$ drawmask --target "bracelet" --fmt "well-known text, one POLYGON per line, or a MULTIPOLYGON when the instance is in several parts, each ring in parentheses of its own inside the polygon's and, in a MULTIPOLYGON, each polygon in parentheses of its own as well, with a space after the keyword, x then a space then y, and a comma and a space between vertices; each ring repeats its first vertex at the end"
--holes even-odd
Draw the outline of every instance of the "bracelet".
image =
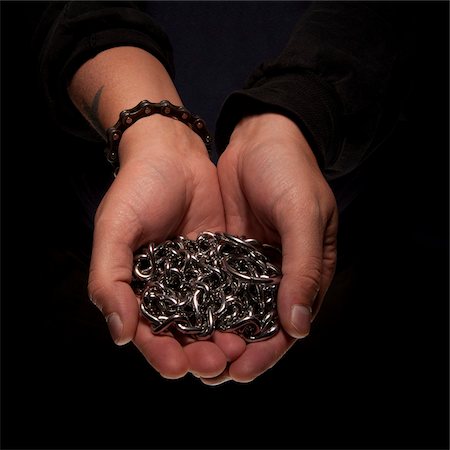
POLYGON ((179 121, 185 124, 200 136, 204 142, 207 148, 209 156, 211 157, 211 151, 212 137, 207 128, 205 121, 182 106, 176 106, 167 100, 163 100, 158 103, 153 103, 147 100, 143 100, 133 108, 122 111, 116 124, 106 130, 107 146, 105 150, 106 159, 113 165, 115 176, 119 168, 118 147, 122 136, 125 130, 138 120, 155 114, 160 114, 179 121))

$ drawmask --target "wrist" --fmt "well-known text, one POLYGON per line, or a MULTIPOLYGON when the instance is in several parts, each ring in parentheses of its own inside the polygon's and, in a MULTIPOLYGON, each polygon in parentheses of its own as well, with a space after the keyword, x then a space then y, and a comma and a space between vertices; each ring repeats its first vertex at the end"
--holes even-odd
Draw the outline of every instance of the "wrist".
POLYGON ((261 140, 282 139, 300 139, 304 137, 297 125, 290 119, 282 114, 274 113, 264 113, 245 117, 236 125, 230 139, 230 143, 234 139, 240 139, 254 135, 254 139, 261 140))
POLYGON ((123 132, 118 148, 118 155, 121 168, 131 161, 141 161, 147 163, 155 159, 166 158, 178 158, 178 164, 190 157, 197 157, 204 158, 209 160, 209 156, 205 145, 200 136, 195 133, 184 124, 176 120, 156 114, 151 116, 142 118, 123 132))
POLYGON ((298 125, 286 116, 276 113, 265 113, 261 114, 244 117, 236 126, 230 138, 230 142, 229 146, 239 152, 253 152, 260 147, 269 148, 276 148, 278 152, 283 150, 288 151, 295 149, 300 154, 302 154, 315 165, 317 165, 317 160, 309 144, 298 125))
MULTIPOLYGON (((211 157, 210 151, 210 147, 212 143, 212 138, 203 119, 192 113, 182 106, 176 106, 167 100, 163 100, 157 103, 150 102, 147 100, 143 100, 134 107, 121 112, 118 120, 114 126, 106 130, 107 143, 106 154, 108 160, 114 167, 117 173, 119 166, 119 146, 125 133, 130 128, 135 128, 133 133, 128 132, 128 136, 134 137, 147 132, 151 128, 153 128, 150 138, 151 142, 158 142, 158 138, 166 139, 166 143, 162 146, 167 146, 167 142, 175 148, 186 148, 196 147, 195 142, 190 140, 195 133, 203 142, 203 146, 207 151, 209 157, 211 157), (156 116, 155 115, 163 119, 162 121, 155 120, 148 122, 143 120, 156 116), (171 119, 171 123, 166 121, 167 118, 171 119), (179 128, 179 124, 183 124, 183 128, 179 128), (150 122, 153 126, 149 127, 150 122)), ((153 147, 147 143, 146 146, 153 147)))

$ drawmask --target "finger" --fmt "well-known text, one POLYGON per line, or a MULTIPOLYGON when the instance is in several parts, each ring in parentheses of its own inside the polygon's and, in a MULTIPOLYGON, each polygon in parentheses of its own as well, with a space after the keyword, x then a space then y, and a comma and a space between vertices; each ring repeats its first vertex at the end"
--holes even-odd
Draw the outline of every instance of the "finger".
POLYGON ((139 315, 137 299, 130 285, 133 255, 128 244, 122 241, 110 236, 110 231, 99 225, 95 228, 88 285, 89 296, 94 304, 101 310, 106 319, 112 339, 118 345, 124 345, 132 340, 136 331, 139 315))
POLYGON ((228 368, 226 368, 221 374, 215 377, 209 378, 200 378, 201 381, 205 384, 211 386, 215 386, 226 383, 227 382, 232 380, 229 374, 228 368))
POLYGON ((276 335, 271 338, 264 341, 251 343, 247 345, 246 350, 241 357, 240 357, 229 366, 229 375, 231 379, 237 382, 244 383, 250 382, 265 372, 276 364, 284 355, 288 349, 296 342, 281 329, 276 335))
POLYGON ((168 335, 155 335, 147 324, 141 321, 138 326, 135 337, 133 342, 138 349, 143 355, 151 366, 165 378, 170 379, 176 379, 181 378, 187 374, 189 370, 189 360, 180 343, 174 338, 168 335))
MULTIPOLYGON (((278 311, 281 323, 285 331, 294 338, 303 338, 309 334, 312 317, 312 306, 321 289, 323 258, 323 228, 318 220, 311 219, 312 215, 308 221, 295 221, 283 222, 279 227, 282 244, 282 278, 278 289, 277 303, 278 311)), ((291 218, 300 217, 292 213, 291 218)))
POLYGON ((337 240, 338 218, 337 208, 335 209, 326 227, 323 245, 323 253, 322 272, 319 293, 313 304, 312 311, 312 321, 315 319, 320 309, 326 294, 334 276, 336 268, 337 254, 337 240))
POLYGON ((223 353, 225 354, 227 362, 231 362, 237 359, 244 352, 247 345, 243 338, 234 333, 229 332, 225 332, 215 331, 212 337, 212 341, 219 346, 223 353))
POLYGON ((217 345, 210 341, 198 341, 184 347, 184 350, 189 362, 189 370, 197 376, 200 377, 204 377, 208 378, 218 376, 225 370, 227 363, 226 356, 217 345))

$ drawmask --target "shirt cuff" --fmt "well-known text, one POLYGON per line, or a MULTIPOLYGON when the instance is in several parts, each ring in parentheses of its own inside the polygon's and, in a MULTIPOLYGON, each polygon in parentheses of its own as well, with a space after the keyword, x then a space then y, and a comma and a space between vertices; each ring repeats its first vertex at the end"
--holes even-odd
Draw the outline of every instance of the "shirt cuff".
POLYGON ((51 29, 46 31, 47 35, 39 52, 39 66, 44 94, 49 104, 51 113, 59 126, 66 131, 84 139, 95 141, 102 141, 101 137, 87 122, 70 100, 67 89, 70 81, 79 67, 87 61, 106 49, 121 46, 132 46, 141 48, 147 51, 157 58, 166 68, 170 75, 174 77, 174 71, 171 46, 164 32, 155 24, 151 18, 136 9, 125 7, 113 7, 89 8, 89 1, 85 7, 83 2, 68 2, 67 6, 57 17, 51 29))
POLYGON ((292 73, 258 80, 253 86, 234 92, 227 97, 221 109, 216 125, 215 145, 219 155, 223 152, 228 144, 231 135, 235 127, 241 119, 247 116, 269 112, 279 113, 288 117, 298 125, 313 151, 321 168, 325 169, 333 164, 339 156, 341 145, 341 134, 339 125, 341 114, 339 104, 330 87, 315 75, 308 72, 292 73))

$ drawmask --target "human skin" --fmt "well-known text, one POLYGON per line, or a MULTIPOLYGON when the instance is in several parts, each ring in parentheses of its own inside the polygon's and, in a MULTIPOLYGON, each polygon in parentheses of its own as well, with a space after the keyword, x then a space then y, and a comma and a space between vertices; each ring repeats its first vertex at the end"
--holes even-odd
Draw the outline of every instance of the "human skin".
POLYGON ((277 298, 279 318, 282 326, 280 332, 270 339, 248 344, 244 352, 217 378, 203 381, 209 384, 217 384, 230 379, 240 382, 248 382, 259 376, 273 366, 299 338, 303 338, 309 334, 312 321, 317 314, 334 275, 336 262, 336 243, 338 216, 335 198, 320 169, 311 148, 296 124, 283 115, 268 113, 244 118, 237 126, 231 136, 228 146, 218 161, 218 173, 225 214, 227 231, 232 234, 249 236, 263 242, 282 246, 282 275, 277 298))
MULTIPOLYGON (((184 124, 172 119, 156 115, 141 119, 124 132, 119 147, 120 171, 101 202, 96 213, 88 288, 89 296, 106 317, 113 340, 120 346, 132 341, 154 369, 167 378, 180 378, 190 372, 207 384, 218 384, 231 380, 248 383, 275 365, 296 340, 308 336, 311 321, 317 313, 333 276, 336 256, 337 211, 333 195, 320 170, 312 151, 297 125, 280 114, 264 114, 243 119, 234 130, 227 148, 219 160, 217 169, 210 160, 202 139, 184 124), (277 301, 282 330, 269 340, 247 344, 236 334, 215 332, 210 340, 197 341, 181 335, 154 335, 145 319, 140 317, 137 299, 130 286, 134 251, 149 241, 159 242, 177 235, 195 238, 201 231, 224 231, 283 246, 282 276, 277 301)), ((90 123, 101 133, 117 121, 120 111, 131 108, 144 99, 154 102, 166 99, 178 106, 182 102, 170 77, 159 61, 143 50, 131 47, 117 47, 102 52, 84 64, 76 73, 69 87, 69 93, 74 103, 90 123)))
MULTIPOLYGON (((208 378, 222 373, 228 363, 236 358, 246 348, 243 340, 234 334, 217 332, 214 341, 195 341, 186 337, 154 335, 145 319, 140 317, 137 298, 130 285, 134 251, 150 241, 159 242, 179 234, 193 238, 203 231, 225 231, 225 222, 216 168, 211 161, 201 138, 184 124, 167 117, 153 115, 139 120, 124 132, 119 147, 120 170, 96 211, 88 287, 89 296, 106 318, 113 340, 120 346, 132 341, 154 369, 166 378, 181 378, 189 372, 208 378)), ((142 49, 131 47, 118 47, 103 51, 80 67, 70 83, 69 94, 74 103, 86 118, 100 133, 117 122, 120 111, 133 107, 145 99, 155 103, 165 99, 176 105, 183 104, 166 70, 157 59, 142 49)))

